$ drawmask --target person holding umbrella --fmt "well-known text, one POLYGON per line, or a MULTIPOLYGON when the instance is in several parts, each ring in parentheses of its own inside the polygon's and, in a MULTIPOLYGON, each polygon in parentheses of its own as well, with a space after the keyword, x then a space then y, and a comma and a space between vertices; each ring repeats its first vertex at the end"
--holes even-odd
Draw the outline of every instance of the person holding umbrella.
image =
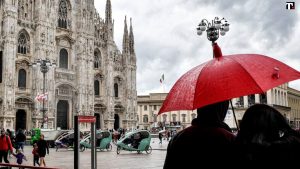
POLYGON ((223 122, 227 112, 229 105, 229 101, 224 101, 202 107, 197 109, 197 118, 193 120, 192 125, 175 135, 170 141, 167 149, 167 153, 164 165, 164 169, 178 168, 181 164, 175 162, 183 161, 182 167, 191 169, 194 168, 199 168, 199 166, 194 163, 198 161, 201 166, 205 166, 209 168, 214 168, 219 165, 224 166, 228 161, 230 157, 229 153, 233 142, 235 137, 231 132, 231 130, 227 124, 223 122))
POLYGON ((256 104, 247 109, 244 115, 240 124, 240 129, 237 135, 236 140, 236 150, 237 150, 235 159, 245 166, 252 168, 260 168, 263 166, 268 166, 267 169, 272 167, 277 168, 284 165, 284 168, 289 168, 286 166, 292 165, 300 159, 300 134, 296 131, 291 128, 286 119, 281 113, 274 108, 270 106, 263 104, 256 104))
MULTIPOLYGON (((199 35, 206 30, 208 40, 212 42, 213 52, 213 59, 203 63, 193 68, 180 77, 172 87, 159 110, 158 115, 166 112, 182 110, 197 110, 198 117, 192 121, 192 126, 178 133, 169 143, 164 168, 179 168, 179 164, 173 162, 182 161, 182 168, 200 168, 200 165, 206 168, 215 168, 218 166, 224 167, 227 163, 232 169, 232 160, 235 156, 231 156, 232 148, 232 144, 234 137, 229 128, 223 121, 228 108, 228 100, 242 96, 264 93, 271 89, 280 85, 300 78, 300 72, 277 60, 267 56, 259 54, 243 54, 223 55, 221 49, 216 42, 219 37, 219 31, 223 36, 229 29, 229 25, 224 19, 219 20, 217 16, 211 23, 204 18, 197 29, 199 35), (222 25, 221 20, 226 22, 222 25)), ((234 111, 234 107, 232 109, 237 129, 239 128, 234 111)))

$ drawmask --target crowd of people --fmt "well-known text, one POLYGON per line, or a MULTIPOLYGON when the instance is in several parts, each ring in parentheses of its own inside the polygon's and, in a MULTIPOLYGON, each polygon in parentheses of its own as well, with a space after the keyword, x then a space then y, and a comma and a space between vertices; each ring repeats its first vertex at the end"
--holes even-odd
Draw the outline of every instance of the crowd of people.
POLYGON ((269 168, 283 166, 287 168, 292 165, 300 158, 300 134, 291 128, 286 119, 281 113, 271 106, 263 104, 256 104, 247 109, 240 123, 240 129, 235 136, 229 127, 224 121, 229 105, 229 101, 225 101, 213 104, 197 109, 197 118, 194 119, 191 126, 183 130, 174 136, 169 143, 166 157, 164 165, 164 169, 179 168, 201 168, 201 166, 205 166, 209 168, 225 167, 236 168, 261 168, 265 167, 269 168))
MULTIPOLYGON (((8 129, 6 131, 3 127, 1 130, 0 143, 0 163, 2 163, 2 158, 6 164, 11 162, 7 158, 10 157, 14 156, 16 159, 16 163, 20 165, 23 163, 23 160, 27 160, 26 156, 24 154, 24 147, 26 139, 26 136, 24 130, 20 129, 17 132, 16 136, 14 136, 12 132, 8 129)), ((44 135, 41 135, 39 140, 35 143, 34 143, 32 152, 34 161, 33 163, 34 167, 37 163, 40 166, 46 166, 46 163, 44 159, 47 152, 47 154, 49 154, 49 150, 47 142, 44 139, 44 135)))
MULTIPOLYGON (((237 168, 241 163, 246 168, 259 168, 263 166, 279 166, 283 165, 286 167, 300 159, 300 132, 292 129, 285 117, 281 113, 271 106, 264 104, 256 104, 248 108, 239 124, 239 129, 237 134, 233 134, 232 130, 224 121, 227 112, 229 107, 229 100, 205 106, 197 109, 197 118, 193 119, 191 126, 182 130, 176 134, 169 131, 159 132, 160 145, 164 135, 169 142, 164 165, 164 169, 178 168, 179 167, 192 169, 193 168, 198 168, 202 166, 211 166, 208 168, 224 167, 237 168)), ((5 163, 9 163, 8 156, 15 156, 17 164, 22 164, 23 160, 28 160, 24 154, 24 147, 26 136, 23 130, 18 130, 15 138, 10 130, 1 129, 0 144, 0 164, 3 159, 5 163)), ((45 157, 49 152, 48 144, 44 139, 44 135, 41 135, 40 140, 33 145, 32 153, 34 161, 32 165, 46 166, 45 157)), ((113 133, 115 142, 124 134, 126 130, 115 130, 113 133)), ((134 136, 133 140, 139 140, 138 135, 134 136)))

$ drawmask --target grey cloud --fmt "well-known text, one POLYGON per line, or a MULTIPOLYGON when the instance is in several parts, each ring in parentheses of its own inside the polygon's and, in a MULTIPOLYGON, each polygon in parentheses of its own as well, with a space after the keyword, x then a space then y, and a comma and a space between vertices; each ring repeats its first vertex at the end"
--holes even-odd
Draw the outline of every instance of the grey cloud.
MULTIPOLYGON (((113 12, 113 16, 116 22, 115 27, 116 33, 115 37, 119 45, 122 41, 124 15, 131 16, 133 20, 135 39, 135 45, 137 56, 137 86, 138 94, 143 93, 148 94, 147 91, 154 91, 160 89, 159 78, 163 72, 165 76, 166 91, 168 91, 178 78, 193 67, 212 58, 211 43, 206 39, 206 35, 197 36, 195 28, 201 19, 205 18, 209 20, 216 16, 225 17, 230 24, 230 31, 223 37, 219 38, 218 42, 224 54, 249 53, 256 53, 268 55, 282 61, 299 70, 300 61, 299 56, 300 49, 296 47, 300 44, 298 29, 299 30, 299 11, 289 11, 285 9, 285 1, 279 0, 268 1, 254 0, 241 0, 237 1, 227 0, 166 0, 162 1, 158 0, 138 0, 140 1, 112 0, 113 12)), ((300 89, 300 82, 290 82, 293 87, 300 89)))

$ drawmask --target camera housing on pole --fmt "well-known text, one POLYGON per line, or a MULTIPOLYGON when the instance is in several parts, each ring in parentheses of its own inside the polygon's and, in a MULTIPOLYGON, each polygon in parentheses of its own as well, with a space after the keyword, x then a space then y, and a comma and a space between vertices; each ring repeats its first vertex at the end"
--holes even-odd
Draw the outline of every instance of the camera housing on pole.
POLYGON ((219 35, 224 36, 229 30, 229 24, 226 20, 225 18, 219 19, 218 17, 214 17, 216 18, 210 22, 208 20, 204 19, 202 19, 197 28, 197 33, 200 37, 205 30, 207 33, 207 37, 210 42, 211 40, 213 44, 219 37, 219 35))

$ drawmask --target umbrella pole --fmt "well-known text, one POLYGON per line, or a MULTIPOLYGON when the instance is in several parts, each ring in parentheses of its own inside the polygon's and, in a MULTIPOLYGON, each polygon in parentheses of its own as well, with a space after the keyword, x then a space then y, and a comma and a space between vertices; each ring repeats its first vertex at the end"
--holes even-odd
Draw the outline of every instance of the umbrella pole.
POLYGON ((239 130, 239 125, 238 125, 235 113, 234 109, 231 98, 230 101, 230 102, 233 113, 234 118, 236 125, 238 132, 239 130))

